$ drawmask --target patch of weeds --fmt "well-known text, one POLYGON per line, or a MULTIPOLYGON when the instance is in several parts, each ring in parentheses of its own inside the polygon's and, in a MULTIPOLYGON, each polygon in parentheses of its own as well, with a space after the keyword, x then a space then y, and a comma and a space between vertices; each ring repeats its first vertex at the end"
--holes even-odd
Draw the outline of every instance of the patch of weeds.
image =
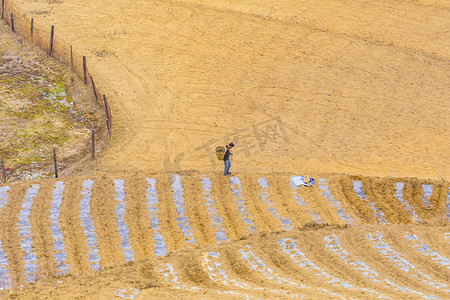
POLYGON ((44 112, 46 110, 42 107, 38 105, 30 105, 32 106, 25 107, 21 107, 17 110, 10 110, 8 111, 11 115, 12 116, 19 119, 32 120, 36 118, 41 116, 44 112))
POLYGON ((15 162, 19 164, 20 165, 29 165, 33 163, 40 163, 42 162, 42 158, 39 155, 35 154, 32 154, 28 155, 19 155, 17 159, 13 160, 15 162))
POLYGON ((43 145, 55 145, 62 146, 65 142, 69 141, 70 137, 66 131, 58 131, 53 128, 46 126, 39 130, 32 129, 30 130, 26 129, 22 129, 21 133, 15 134, 18 140, 16 145, 24 149, 35 149, 40 147, 43 145))
POLYGON ((44 101, 47 105, 51 106, 50 110, 54 112, 61 111, 68 111, 73 105, 72 99, 67 96, 64 86, 63 82, 58 83, 50 84, 49 88, 44 92, 40 91, 44 96, 44 101))

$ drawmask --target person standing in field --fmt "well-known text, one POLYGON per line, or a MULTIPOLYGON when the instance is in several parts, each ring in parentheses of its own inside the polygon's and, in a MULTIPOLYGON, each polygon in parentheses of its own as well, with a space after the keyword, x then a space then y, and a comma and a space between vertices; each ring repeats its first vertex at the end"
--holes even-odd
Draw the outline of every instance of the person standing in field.
POLYGON ((230 155, 233 155, 230 150, 234 147, 234 143, 230 143, 230 144, 226 146, 226 152, 225 152, 223 160, 224 160, 224 174, 225 176, 232 173, 229 172, 231 166, 230 155))

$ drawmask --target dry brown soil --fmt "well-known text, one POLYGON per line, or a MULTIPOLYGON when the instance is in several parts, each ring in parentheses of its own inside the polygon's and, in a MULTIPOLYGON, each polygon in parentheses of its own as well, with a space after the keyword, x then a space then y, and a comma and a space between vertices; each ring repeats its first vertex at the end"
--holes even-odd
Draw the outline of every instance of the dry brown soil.
POLYGON ((167 178, 166 174, 148 176, 114 177, 100 176, 11 184, 2 197, 0 242, 7 259, 0 261, 0 268, 8 271, 12 289, 4 292, 3 296, 25 298, 75 298, 106 299, 135 294, 140 299, 179 296, 186 298, 231 298, 235 297, 278 298, 305 296, 309 298, 335 298, 334 292, 346 298, 373 298, 378 296, 420 299, 423 295, 432 295, 443 299, 448 298, 449 253, 449 182, 339 176, 328 176, 316 186, 292 188, 288 174, 279 173, 266 176, 239 176, 240 186, 220 174, 189 172, 180 175, 181 193, 177 193, 173 178, 167 178), (31 205, 25 205, 31 183, 40 188, 31 205), (59 215, 54 210, 57 185, 63 183, 59 215), (359 198, 353 189, 353 181, 360 181, 366 198, 359 198), (433 190, 426 204, 422 183, 432 184, 433 190), (326 236, 340 239, 340 248, 332 250, 326 236), (35 257, 36 271, 30 270, 25 263, 32 253, 35 257), (403 182, 402 197, 406 204, 398 200, 397 182, 403 182), (28 206, 29 233, 25 233, 23 219, 28 206), (69 267, 67 275, 58 275, 61 261, 69 267), (158 236, 168 255, 159 256, 158 236), (92 253, 97 253, 100 273, 91 267, 96 260, 92 253), (61 232, 59 248, 55 248, 56 228, 61 232), (36 282, 27 285, 27 274, 36 275, 36 282), (123 194, 118 192, 117 179, 123 179, 123 194), (30 248, 23 247, 24 235, 30 237, 30 248), (125 248, 132 251, 132 260, 128 262, 125 248), (212 180, 209 188, 202 184, 205 178, 212 180), (260 184, 263 177, 269 188, 263 189, 260 184), (290 238, 285 247, 283 252, 282 239, 290 238), (63 260, 56 260, 58 254, 65 253, 63 260), (413 234, 417 239, 409 240, 405 237, 413 234), (226 239, 218 239, 220 230, 226 239), (120 216, 120 205, 125 209, 120 216), (93 188, 86 188, 90 181, 93 188), (378 241, 377 234, 383 234, 378 241))
POLYGON ((18 223, 29 184, 12 184, 0 216, 3 223, 0 238, 14 289, 2 295, 23 299, 48 298, 124 299, 173 298, 193 299, 204 298, 313 298, 392 299, 449 298, 449 251, 450 101, 449 2, 438 0, 316 1, 196 0, 174 1, 149 1, 13 0, 14 4, 45 29, 54 24, 58 36, 73 45, 77 53, 87 54, 89 68, 101 90, 109 96, 115 129, 110 147, 97 162, 76 175, 65 179, 59 221, 70 273, 58 278, 52 240, 50 207, 56 182, 52 180, 35 182, 41 187, 29 211, 31 248, 36 257, 38 282, 25 286, 25 251, 20 245, 18 223), (221 163, 210 156, 210 150, 232 140, 236 145, 232 171, 240 180, 240 186, 221 175, 221 163), (317 180, 315 187, 292 189, 289 176, 306 173, 317 180), (95 229, 96 240, 86 237, 86 211, 95 229), (157 258, 157 241, 162 239, 169 254, 157 258), (124 179, 124 199, 115 189, 114 179, 124 179), (361 181, 365 197, 359 197, 353 189, 354 181, 361 181), (126 247, 133 249, 134 261, 125 263, 126 247), (94 253, 98 253, 100 272, 92 271, 94 253), (181 175, 182 192, 174 183, 173 171, 181 175), (225 233, 229 241, 217 243, 217 229, 225 233), (128 225, 128 243, 124 243, 122 221, 128 225), (210 191, 201 185, 206 175, 211 181, 210 191), (432 185, 432 195, 426 196, 423 184, 432 185), (289 219, 293 229, 285 228, 282 219, 289 219), (121 204, 126 206, 121 219, 117 212, 121 204), (261 188, 262 176, 267 180, 268 188, 261 188), (81 187, 93 179, 92 189, 81 187))
POLYGON ((77 52, 87 55, 89 67, 99 86, 110 98, 114 120, 115 132, 110 151, 106 152, 96 168, 105 172, 132 171, 190 170, 219 170, 222 165, 209 162, 207 148, 233 141, 237 146, 233 169, 238 172, 318 172, 445 179, 450 177, 450 135, 449 46, 450 6, 448 1, 333 1, 257 1, 253 0, 235 1, 196 0, 174 1, 71 0, 53 1, 39 0, 35 1, 13 0, 14 5, 36 19, 36 26, 47 29, 54 23, 57 35, 72 45, 77 52), (275 134, 263 124, 266 120, 276 130, 274 118, 278 117, 285 131, 275 134))

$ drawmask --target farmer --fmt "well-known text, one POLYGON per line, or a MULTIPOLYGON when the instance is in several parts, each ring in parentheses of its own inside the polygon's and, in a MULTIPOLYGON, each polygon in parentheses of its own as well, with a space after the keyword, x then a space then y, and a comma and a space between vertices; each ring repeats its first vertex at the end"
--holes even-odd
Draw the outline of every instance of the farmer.
POLYGON ((230 150, 234 147, 234 143, 230 143, 230 144, 226 146, 226 152, 225 152, 223 160, 224 160, 224 174, 225 176, 232 173, 229 172, 231 166, 230 155, 233 155, 230 150))

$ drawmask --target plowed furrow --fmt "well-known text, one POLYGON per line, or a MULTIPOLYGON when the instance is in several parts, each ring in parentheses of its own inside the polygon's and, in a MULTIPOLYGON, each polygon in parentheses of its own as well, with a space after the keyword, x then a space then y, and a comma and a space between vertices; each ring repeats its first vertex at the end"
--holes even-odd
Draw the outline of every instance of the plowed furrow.
POLYGON ((221 177, 217 176, 212 178, 213 185, 212 186, 212 196, 215 201, 218 214, 222 219, 222 222, 230 240, 236 240, 248 235, 245 225, 241 220, 241 218, 235 204, 234 200, 230 191, 230 187, 228 181, 228 177, 223 176, 221 177))
POLYGON ((51 231, 53 240, 53 253, 56 265, 56 268, 59 275, 65 274, 69 272, 70 267, 67 263, 67 256, 66 251, 64 245, 64 240, 60 223, 61 205, 62 200, 63 196, 64 187, 64 182, 60 181, 55 183, 52 195, 52 200, 50 210, 51 231))
POLYGON ((202 255, 202 263, 210 279, 211 280, 219 283, 228 287, 232 287, 234 289, 250 292, 257 292, 264 295, 271 297, 281 297, 298 298, 301 296, 294 294, 290 294, 283 290, 279 290, 274 288, 268 287, 264 288, 247 282, 241 281, 241 279, 237 279, 226 271, 224 266, 220 259, 220 254, 216 252, 207 252, 202 255))
POLYGON ((257 232, 257 229, 254 223, 252 216, 249 212, 249 201, 246 201, 242 194, 241 182, 239 178, 234 176, 230 178, 229 182, 233 200, 236 206, 236 208, 239 214, 240 219, 246 228, 247 234, 251 234, 257 232))
POLYGON ((68 182, 65 185, 61 206, 60 223, 67 255, 67 261, 71 268, 70 273, 77 275, 87 272, 90 270, 88 259, 89 251, 85 234, 82 227, 79 217, 80 213, 80 202, 83 196, 81 193, 82 189, 83 180, 79 179, 68 182))
POLYGON ((41 186, 40 191, 34 200, 33 206, 31 209, 29 217, 30 219, 31 231, 33 238, 33 248, 37 257, 38 277, 45 278, 49 276, 53 276, 58 274, 58 269, 57 271, 54 255, 54 242, 53 233, 58 234, 58 228, 52 228, 51 209, 53 198, 53 187, 49 181, 47 184, 41 186))
POLYGON ((402 204, 395 196, 395 181, 384 181, 378 180, 362 179, 361 181, 366 189, 365 189, 367 197, 373 201, 377 208, 385 214, 385 218, 389 223, 396 224, 406 224, 413 223, 408 212, 404 208, 402 204))
POLYGON ((201 177, 197 175, 183 177, 183 184, 185 191, 184 196, 189 215, 189 219, 192 220, 191 224, 194 230, 196 242, 200 245, 210 245, 216 243, 215 233, 213 227, 211 226, 210 219, 207 208, 206 209, 204 198, 204 190, 201 177))
POLYGON ((291 230, 293 227, 293 223, 287 218, 279 213, 280 209, 275 202, 271 200, 271 194, 269 194, 270 188, 267 181, 265 177, 258 177, 258 184, 260 185, 259 189, 259 199, 263 202, 265 206, 267 211, 272 215, 272 217, 278 221, 278 228, 282 228, 284 230, 291 230))
MULTIPOLYGON (((300 245, 296 240, 289 238, 284 238, 277 241, 284 253, 288 255, 291 261, 290 263, 294 265, 296 269, 300 270, 302 275, 307 282, 312 282, 316 285, 324 286, 327 290, 341 293, 343 295, 354 297, 358 295, 374 295, 379 296, 377 292, 372 289, 366 287, 362 288, 357 287, 350 283, 343 277, 337 277, 331 274, 310 259, 304 252, 299 249, 300 245)), ((338 271, 333 268, 334 272, 338 271)))
MULTIPOLYGON (((1 243, 1 237, 2 239, 1 230, 0 233, 0 288, 3 289, 7 289, 11 287, 11 280, 10 275, 8 269, 8 260, 6 256, 6 254, 1 243)), ((11 188, 8 186, 2 186, 4 187, 0 187, 0 221, 4 222, 1 218, 2 216, 1 212, 8 202, 8 192, 11 188)))
POLYGON ((134 253, 129 237, 129 228, 126 222, 125 217, 127 202, 127 198, 125 192, 124 184, 124 180, 120 179, 114 179, 114 186, 116 194, 115 196, 116 204, 114 212, 116 218, 118 233, 121 239, 120 248, 123 254, 125 262, 134 261, 134 253))
POLYGON ((117 198, 117 193, 115 183, 117 179, 105 179, 95 178, 92 184, 91 191, 86 190, 83 203, 82 210, 82 217, 81 218, 85 233, 88 239, 88 246, 90 249, 90 258, 91 263, 96 263, 93 257, 98 256, 100 260, 100 267, 110 267, 125 262, 125 257, 121 249, 121 242, 116 212, 117 198))
POLYGON ((185 204, 184 195, 184 189, 181 182, 180 176, 175 173, 172 177, 172 182, 171 186, 173 194, 173 199, 175 206, 177 216, 176 219, 176 223, 179 229, 184 237, 184 247, 191 248, 197 245, 195 238, 193 229, 191 225, 196 220, 189 220, 189 215, 191 215, 187 213, 187 204, 185 204))
MULTIPOLYGON (((357 196, 366 203, 367 207, 370 208, 372 215, 375 219, 378 224, 386 225, 388 222, 385 218, 385 214, 377 207, 375 203, 370 200, 365 194, 363 189, 363 185, 361 181, 357 180, 356 180, 352 182, 353 189, 354 191, 357 196)), ((366 219, 362 213, 362 217, 364 220, 368 220, 369 218, 366 219)))
POLYGON ((21 209, 19 213, 19 219, 17 224, 19 231, 19 243, 21 248, 24 253, 24 261, 26 281, 28 282, 32 282, 36 281, 37 277, 37 258, 36 256, 31 233, 30 214, 33 203, 36 196, 41 186, 34 184, 27 189, 25 197, 22 203, 21 209))
POLYGON ((324 178, 320 178, 319 181, 319 188, 321 191, 322 196, 325 197, 328 202, 336 209, 336 213, 345 224, 352 225, 356 225, 358 220, 355 216, 351 216, 350 210, 346 209, 345 205, 335 198, 329 189, 327 185, 328 184, 326 180, 324 178))
POLYGON ((268 210, 267 207, 260 197, 261 187, 258 181, 258 177, 250 176, 241 176, 240 178, 242 181, 241 193, 243 197, 248 205, 246 206, 248 210, 249 214, 252 218, 254 225, 258 231, 263 232, 268 232, 279 231, 283 229, 280 223, 273 216, 268 210))
POLYGON ((441 265, 447 268, 448 269, 450 269, 450 259, 441 255, 437 252, 435 251, 422 241, 417 235, 413 234, 408 234, 410 235, 404 235, 404 238, 408 240, 411 247, 413 248, 424 256, 428 258, 429 258, 430 262, 433 262, 441 265))
POLYGON ((150 257, 159 257, 167 254, 166 240, 171 236, 163 235, 160 228, 160 221, 159 221, 161 212, 159 208, 160 204, 156 190, 155 186, 157 181, 153 178, 147 178, 146 197, 146 202, 145 210, 147 213, 146 217, 144 224, 141 229, 142 231, 140 239, 135 242, 138 245, 143 243, 147 244, 146 249, 152 249, 151 245, 153 245, 153 255, 150 255, 150 257), (148 232, 147 228, 151 228, 152 232, 152 241, 148 240, 150 235, 147 236, 145 233, 148 232))
POLYGON ((392 247, 384 241, 382 233, 379 231, 375 233, 370 233, 365 236, 371 242, 373 247, 381 254, 386 258, 390 260, 395 266, 395 267, 404 272, 409 276, 434 288, 438 290, 450 293, 450 290, 447 284, 440 282, 429 275, 424 273, 407 260, 398 252, 392 249, 392 247))
POLYGON ((230 241, 227 233, 223 225, 222 219, 219 215, 216 207, 216 203, 212 195, 212 183, 210 179, 204 175, 201 178, 202 186, 203 190, 202 194, 203 204, 205 205, 210 222, 212 229, 213 227, 215 239, 217 244, 225 243, 230 241))
POLYGON ((158 203, 159 211, 158 209, 159 226, 161 233, 164 238, 165 244, 168 252, 177 250, 185 248, 185 240, 184 236, 178 226, 176 219, 178 217, 175 204, 173 198, 173 193, 171 187, 171 177, 166 177, 162 176, 154 178, 156 181, 155 186, 158 199, 158 203))

